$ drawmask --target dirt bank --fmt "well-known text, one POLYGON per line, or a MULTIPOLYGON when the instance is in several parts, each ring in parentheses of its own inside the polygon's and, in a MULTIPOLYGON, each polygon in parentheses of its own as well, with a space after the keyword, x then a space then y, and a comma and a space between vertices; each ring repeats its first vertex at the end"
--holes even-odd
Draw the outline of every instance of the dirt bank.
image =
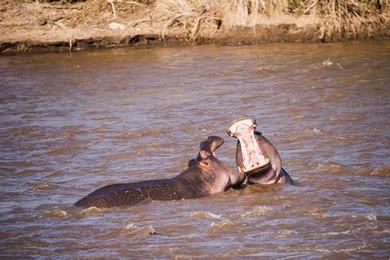
POLYGON ((313 42, 358 39, 390 39, 390 4, 386 1, 326 1, 330 5, 319 4, 315 1, 306 1, 299 5, 299 1, 272 0, 269 6, 258 0, 235 1, 201 0, 196 1, 178 0, 141 0, 137 1, 121 0, 88 0, 84 2, 51 2, 3 0, 0 9, 0 51, 2 55, 43 51, 75 51, 88 48, 122 47, 124 46, 147 47, 183 44, 196 44, 213 43, 235 45, 265 42, 313 42))

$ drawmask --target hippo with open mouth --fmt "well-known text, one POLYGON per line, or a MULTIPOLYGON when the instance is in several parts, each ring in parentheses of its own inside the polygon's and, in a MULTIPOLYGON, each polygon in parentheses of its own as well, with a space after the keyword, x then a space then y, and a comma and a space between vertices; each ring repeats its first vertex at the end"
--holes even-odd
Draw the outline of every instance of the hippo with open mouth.
POLYGON ((255 130, 257 125, 255 119, 250 117, 242 117, 233 121, 226 130, 230 136, 238 139, 236 150, 236 162, 239 172, 243 173, 247 176, 248 184, 264 184, 285 183, 294 184, 293 180, 283 168, 280 156, 278 152, 272 144, 259 132, 255 130))
POLYGON ((231 187, 239 187, 245 179, 245 174, 238 172, 233 172, 217 159, 215 152, 224 142, 223 138, 216 136, 209 136, 207 139, 201 142, 199 152, 196 158, 188 161, 188 168, 177 176, 169 179, 164 179, 148 180, 135 183, 124 183, 107 185, 91 193, 74 204, 75 206, 82 207, 89 207, 93 206, 103 208, 118 206, 127 206, 134 205, 146 200, 174 200, 198 198, 222 192, 231 187))

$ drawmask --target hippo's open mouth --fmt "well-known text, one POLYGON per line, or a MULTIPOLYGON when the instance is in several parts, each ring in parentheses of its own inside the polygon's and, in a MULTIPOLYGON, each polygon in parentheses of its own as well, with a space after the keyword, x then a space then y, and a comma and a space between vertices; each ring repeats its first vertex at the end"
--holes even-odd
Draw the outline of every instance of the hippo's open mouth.
POLYGON ((246 117, 235 120, 227 129, 227 133, 231 136, 239 139, 241 145, 241 149, 243 161, 243 165, 237 167, 240 171, 246 174, 250 174, 252 172, 258 172, 265 168, 268 168, 270 164, 270 160, 264 156, 256 140, 255 134, 254 132, 256 128, 256 121, 252 118, 246 117))

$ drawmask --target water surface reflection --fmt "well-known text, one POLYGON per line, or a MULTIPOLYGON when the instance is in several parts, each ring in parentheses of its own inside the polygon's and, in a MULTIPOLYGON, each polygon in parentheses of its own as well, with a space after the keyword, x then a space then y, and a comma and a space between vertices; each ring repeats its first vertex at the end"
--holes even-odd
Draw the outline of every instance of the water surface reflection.
POLYGON ((244 47, 219 47, 211 46, 142 50, 123 49, 66 54, 52 54, 0 58, 0 183, 1 221, 0 256, 121 258, 146 256, 183 257, 194 256, 215 257, 256 256, 313 258, 322 257, 389 257, 390 201, 389 185, 390 165, 390 46, 388 41, 326 44, 274 44, 244 47), (302 186, 267 187, 252 186, 240 191, 232 190, 222 194, 198 200, 155 202, 130 208, 75 210, 71 206, 75 201, 96 188, 110 183, 169 177, 184 169, 187 161, 197 153, 199 142, 209 134, 224 136, 226 142, 218 155, 234 168, 234 140, 226 136, 223 129, 231 119, 242 114, 255 115, 262 131, 279 149, 286 169, 302 186))

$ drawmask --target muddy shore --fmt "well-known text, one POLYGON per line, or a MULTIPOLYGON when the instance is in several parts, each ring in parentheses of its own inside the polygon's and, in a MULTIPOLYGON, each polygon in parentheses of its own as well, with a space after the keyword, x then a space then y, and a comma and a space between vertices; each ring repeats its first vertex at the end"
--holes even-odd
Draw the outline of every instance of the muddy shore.
POLYGON ((372 14, 366 17, 364 22, 357 26, 343 27, 339 26, 336 30, 326 24, 327 20, 321 19, 314 15, 282 15, 257 19, 255 23, 243 25, 231 24, 228 28, 222 14, 212 13, 212 8, 200 7, 191 11, 191 15, 173 15, 169 16, 153 7, 140 2, 135 6, 119 0, 114 8, 105 0, 96 0, 74 3, 54 2, 50 3, 28 2, 16 2, 12 0, 5 0, 0 9, 0 55, 10 55, 40 52, 75 52, 86 49, 128 47, 143 48, 149 48, 161 46, 196 45, 213 43, 223 45, 244 45, 271 42, 326 42, 362 39, 390 39, 390 24, 387 9, 380 14, 372 14))

